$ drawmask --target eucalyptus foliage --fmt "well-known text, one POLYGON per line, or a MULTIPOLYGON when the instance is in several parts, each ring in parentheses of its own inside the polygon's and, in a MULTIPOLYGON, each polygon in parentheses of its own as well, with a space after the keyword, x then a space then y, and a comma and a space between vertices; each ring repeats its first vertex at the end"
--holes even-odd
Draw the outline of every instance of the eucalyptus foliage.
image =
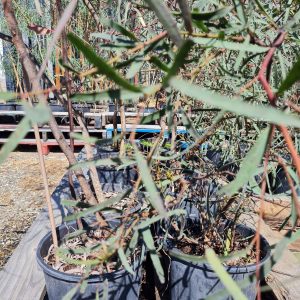
MULTIPOLYGON (((161 136, 150 143, 151 149, 146 156, 131 138, 132 147, 127 156, 119 159, 87 161, 72 166, 71 170, 102 165, 137 165, 142 183, 134 187, 147 192, 146 207, 143 215, 133 230, 132 240, 127 248, 118 250, 118 255, 125 269, 133 272, 124 255, 129 256, 139 237, 144 240, 161 283, 166 279, 157 252, 163 245, 157 244, 149 229, 154 220, 146 216, 150 211, 154 216, 156 222, 166 220, 174 213, 179 218, 184 214, 170 197, 170 191, 174 192, 180 201, 181 183, 191 174, 222 182, 222 188, 218 190, 220 202, 232 212, 230 195, 243 200, 252 194, 259 194, 261 186, 256 177, 264 172, 262 167, 268 150, 270 158, 265 168, 270 174, 279 168, 275 155, 283 157, 297 189, 299 177, 280 131, 276 129, 270 143, 271 129, 283 125, 288 127, 296 149, 299 153, 299 136, 300 120, 298 115, 286 105, 285 100, 290 99, 298 106, 299 55, 300 5, 298 1, 237 0, 227 1, 208 0, 204 1, 90 1, 97 10, 100 25, 93 19, 89 22, 83 18, 91 18, 87 8, 80 2, 68 28, 71 53, 68 67, 75 81, 79 78, 85 93, 73 93, 71 99, 75 102, 99 103, 120 100, 131 104, 146 103, 163 95, 155 113, 141 119, 141 125, 155 121, 168 127, 169 147, 161 136), (258 77, 266 56, 273 50, 272 62, 266 70, 266 77, 277 98, 276 104, 269 101, 266 92, 258 77), (145 71, 155 74, 155 80, 135 83, 132 78, 140 78, 145 71), (220 162, 214 165, 208 158, 209 151, 220 153, 220 162), (174 134, 178 125, 186 126, 187 134, 174 134), (284 32, 284 39, 280 45, 274 45, 273 41, 284 32), (232 172, 233 180, 225 176, 232 172)), ((219 258, 209 249, 206 256, 229 293, 244 297, 240 289, 222 268, 219 258)), ((66 217, 65 222, 90 214, 102 211, 120 199, 117 197, 66 217)), ((273 258, 276 263, 287 245, 299 231, 292 235, 288 234, 276 247, 273 258)), ((23 4, 16 2, 16 9, 23 23, 27 19, 37 22, 35 8, 30 9, 25 17, 18 8, 23 4)), ((9 144, 3 148, 0 162, 15 145, 9 144)), ((27 123, 19 125, 22 134, 30 127, 27 123)), ((33 109, 25 120, 29 121, 35 115, 33 109)), ((295 206, 291 205, 291 216, 295 216, 295 206)), ((272 268, 269 264, 264 271, 265 276, 272 268)), ((8 100, 12 94, 0 94, 8 100)), ((188 194, 192 185, 182 192, 188 194)), ((91 140, 76 135, 87 142, 91 140)), ((25 29, 24 34, 33 35, 25 29)), ((49 21, 43 19, 45 27, 49 21)), ((245 279, 246 286, 250 279, 245 279)))

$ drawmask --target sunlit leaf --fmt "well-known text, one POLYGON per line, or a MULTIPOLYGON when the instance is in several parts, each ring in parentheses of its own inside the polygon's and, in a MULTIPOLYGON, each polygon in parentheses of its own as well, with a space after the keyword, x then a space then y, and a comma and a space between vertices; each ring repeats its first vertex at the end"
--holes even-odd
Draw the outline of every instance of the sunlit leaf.
POLYGON ((176 75, 179 70, 185 63, 186 58, 194 43, 190 40, 186 40, 182 45, 176 54, 173 64, 169 70, 166 76, 163 80, 163 85, 165 85, 168 83, 169 79, 175 75, 176 75))
POLYGON ((116 72, 114 68, 110 66, 107 62, 96 54, 90 45, 73 33, 69 33, 68 38, 73 45, 84 54, 84 55, 90 63, 94 65, 98 69, 98 73, 105 75, 119 85, 124 88, 134 92, 140 92, 141 88, 133 85, 119 74, 116 72))
POLYGON ((143 240, 147 247, 149 251, 150 257, 152 261, 155 271, 158 276, 161 283, 164 283, 165 281, 164 273, 158 254, 157 254, 154 242, 150 229, 146 229, 148 230, 142 230, 143 240))
POLYGON ((234 5, 237 12, 237 14, 243 26, 244 25, 246 24, 246 15, 244 9, 243 2, 240 0, 234 0, 234 5))
POLYGON ((143 92, 135 92, 124 89, 111 89, 104 91, 100 92, 88 93, 79 94, 75 94, 71 96, 72 102, 99 102, 103 101, 110 102, 116 100, 122 99, 123 101, 128 102, 139 99, 139 98, 144 96, 143 92))
POLYGON ((169 72, 170 69, 169 68, 166 64, 161 61, 158 57, 154 56, 153 55, 150 59, 151 64, 152 63, 160 69, 165 72, 169 72))
POLYGON ((76 220, 87 215, 91 215, 95 213, 113 205, 117 203, 127 196, 130 192, 130 190, 126 190, 125 192, 121 193, 114 197, 112 197, 109 199, 103 202, 86 209, 81 211, 65 217, 64 220, 65 222, 70 221, 76 220))
POLYGON ((205 255, 210 265, 218 276, 220 280, 233 298, 233 299, 238 300, 247 300, 247 298, 243 293, 237 283, 233 279, 226 271, 224 267, 221 263, 218 257, 212 249, 207 249, 205 253, 205 255))
POLYGON ((118 255, 122 264, 126 270, 128 272, 132 274, 134 274, 134 272, 129 263, 128 262, 127 258, 124 252, 123 248, 119 247, 117 251, 118 253, 118 255))
POLYGON ((82 168, 88 168, 92 166, 117 166, 130 165, 135 164, 135 160, 126 158, 113 157, 111 158, 97 159, 89 161, 83 161, 79 162, 76 164, 71 166, 70 169, 70 170, 74 170, 82 168))
POLYGON ((160 109, 162 110, 159 110, 149 115, 145 116, 141 119, 140 124, 147 124, 157 120, 160 120, 164 115, 165 117, 166 111, 165 109, 160 109))
POLYGON ((2 147, 0 151, 0 164, 4 162, 11 152, 17 147, 19 143, 26 135, 31 128, 32 123, 44 123, 48 121, 50 117, 50 111, 48 107, 43 104, 38 104, 37 106, 32 108, 25 104, 26 115, 21 121, 18 125, 15 131, 11 134, 6 142, 2 147))
POLYGON ((245 184, 246 184, 261 163, 265 151, 270 131, 269 127, 262 131, 259 137, 256 142, 247 154, 240 165, 240 169, 236 176, 234 180, 222 188, 219 192, 220 194, 224 193, 231 196, 239 190, 245 184))
POLYGON ((103 25, 114 29, 121 33, 123 35, 129 38, 134 41, 138 41, 138 40, 134 34, 128 30, 122 25, 116 22, 111 19, 107 19, 103 17, 101 17, 101 22, 103 25))
POLYGON ((162 1, 150 0, 146 0, 146 1, 149 6, 156 14, 159 20, 163 25, 164 26, 173 42, 179 47, 183 44, 183 40, 178 30, 176 20, 174 19, 165 3, 162 1))
POLYGON ((282 94, 285 91, 292 87, 296 82, 300 80, 300 71, 299 73, 300 67, 300 58, 299 56, 297 62, 293 64, 293 66, 289 72, 288 73, 286 77, 281 84, 278 90, 278 94, 282 94))
POLYGON ((246 45, 242 43, 229 41, 224 41, 219 39, 207 38, 199 37, 195 37, 191 39, 197 44, 199 44, 205 47, 219 48, 223 49, 239 51, 245 51, 255 53, 263 53, 269 50, 269 49, 270 48, 257 45, 251 44, 246 45))
MULTIPOLYGON (((192 18, 193 20, 198 21, 212 21, 217 20, 221 18, 226 16, 232 9, 234 7, 230 6, 226 6, 226 7, 221 8, 214 11, 208 12, 203 12, 193 11, 191 12, 192 18)), ((181 15, 181 13, 179 12, 174 12, 174 15, 181 15)))
POLYGON ((150 169, 147 163, 147 162, 136 146, 134 144, 134 148, 135 156, 140 175, 142 179, 144 185, 146 189, 149 194, 149 200, 152 206, 157 210, 159 214, 165 216, 166 212, 160 193, 158 191, 154 181, 151 174, 150 169))
POLYGON ((188 96, 198 100, 202 102, 239 115, 248 116, 246 117, 257 119, 279 125, 293 126, 294 127, 300 128, 300 119, 299 117, 288 114, 277 109, 266 105, 251 104, 242 100, 242 99, 238 97, 231 99, 230 98, 217 93, 215 93, 206 89, 190 83, 184 80, 172 78, 170 81, 171 86, 176 90, 177 90, 188 96))

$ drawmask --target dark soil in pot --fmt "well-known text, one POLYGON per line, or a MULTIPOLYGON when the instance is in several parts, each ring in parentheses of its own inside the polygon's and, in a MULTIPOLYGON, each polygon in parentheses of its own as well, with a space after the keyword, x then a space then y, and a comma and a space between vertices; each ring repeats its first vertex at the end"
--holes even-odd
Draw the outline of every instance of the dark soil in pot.
MULTIPOLYGON (((115 205, 111 207, 105 209, 101 212, 106 220, 109 220, 111 226, 119 226, 121 223, 123 218, 129 215, 132 215, 139 212, 141 210, 144 203, 145 196, 142 192, 138 192, 134 199, 131 198, 132 194, 130 194, 115 205)), ((112 197, 115 197, 122 192, 123 192, 132 188, 130 186, 124 187, 124 190, 113 191, 108 188, 113 186, 111 185, 102 185, 103 195, 106 201, 107 200, 112 197)), ((83 220, 87 226, 93 226, 93 224, 97 223, 94 215, 90 216, 86 216, 83 220)))
MULTIPOLYGON (((98 292, 100 299, 103 297, 103 292, 104 286, 108 287, 108 299, 138 299, 141 285, 141 275, 142 255, 140 255, 138 259, 133 264, 134 274, 131 274, 124 269, 120 269, 112 272, 99 275, 90 275, 87 286, 84 292, 81 295, 79 289, 72 299, 78 300, 81 299, 95 299, 98 292)), ((44 257, 48 256, 49 249, 52 243, 51 233, 48 233, 41 241, 38 246, 37 253, 37 260, 44 273, 48 297, 49 300, 56 300, 61 299, 74 287, 80 282, 82 276, 61 272, 56 270, 51 267, 45 262, 44 257)), ((70 232, 70 228, 65 225, 60 225, 57 230, 59 240, 62 240, 64 236, 70 232)))
MULTIPOLYGON (((224 286, 208 263, 192 263, 174 255, 182 253, 181 249, 188 254, 192 254, 190 249, 184 249, 183 245, 170 245, 169 255, 171 259, 170 266, 170 280, 169 284, 170 296, 171 300, 178 299, 204 299, 226 288, 224 286)), ((256 269, 255 259, 250 257, 250 262, 248 265, 246 261, 238 260, 229 262, 224 266, 233 279, 238 282, 251 275, 255 275, 256 269)), ((270 258, 270 247, 267 241, 261 236, 261 254, 260 267, 270 258)), ((256 298, 256 283, 254 279, 251 284, 242 290, 248 299, 253 300, 256 298)), ((240 236, 245 237, 253 236, 255 231, 243 225, 237 225, 236 230, 240 236)), ((204 250, 196 248, 192 250, 198 255, 204 250)), ((226 297, 223 299, 231 299, 231 297, 226 297)))

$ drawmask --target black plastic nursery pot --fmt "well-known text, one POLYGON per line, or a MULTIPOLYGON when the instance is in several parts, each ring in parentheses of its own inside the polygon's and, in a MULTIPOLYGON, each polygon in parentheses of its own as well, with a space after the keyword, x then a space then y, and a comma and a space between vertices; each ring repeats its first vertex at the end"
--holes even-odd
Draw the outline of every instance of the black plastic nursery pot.
POLYGON ((73 108, 76 109, 76 110, 82 112, 80 113, 85 113, 90 112, 90 108, 91 108, 90 106, 77 104, 73 104, 73 108))
POLYGON ((109 103, 108 106, 108 111, 110 112, 114 112, 115 110, 115 104, 111 103, 109 103))
MULTIPOLYGON (((193 263, 177 257, 173 254, 179 254, 182 252, 176 248, 172 248, 169 252, 169 256, 171 257, 170 268, 170 280, 169 278, 170 299, 174 300, 178 299, 203 299, 225 289, 223 284, 208 263, 193 263)), ((257 268, 256 264, 249 264, 249 265, 233 267, 234 266, 225 266, 226 270, 237 283, 245 278, 254 274, 254 279, 252 283, 246 287, 241 289, 249 300, 256 300, 256 288, 255 273, 257 268)), ((259 264, 260 268, 270 257, 271 251, 268 243, 265 238, 261 236, 261 249, 263 253, 263 257, 259 264)), ((254 235, 255 231, 243 225, 238 225, 237 229, 244 237, 254 235)), ((229 296, 223 299, 233 299, 229 296)))
POLYGON ((66 108, 62 105, 56 104, 51 104, 49 105, 52 112, 67 112, 66 108))
MULTIPOLYGON (((138 299, 140 291, 142 277, 141 272, 142 268, 143 254, 141 254, 139 260, 133 263, 134 274, 131 274, 124 269, 122 269, 109 273, 97 276, 95 275, 89 277, 85 291, 81 294, 79 289, 72 299, 75 300, 81 300, 96 299, 97 292, 102 300, 104 288, 108 291, 108 299, 123 299, 125 300, 138 299)), ((37 261, 44 273, 48 298, 50 300, 59 300, 81 281, 81 276, 64 273, 54 269, 45 262, 43 258, 47 255, 49 249, 52 244, 52 237, 50 231, 40 242, 37 249, 37 261)), ((58 239, 61 241, 66 234, 72 231, 65 225, 61 225, 57 227, 58 239)))
MULTIPOLYGON (((129 166, 120 169, 116 167, 112 166, 97 166, 97 170, 99 178, 101 184, 112 184, 122 186, 132 186, 135 181, 137 180, 138 176, 137 170, 133 166, 129 166)), ((97 149, 97 154, 95 155, 95 159, 115 158, 119 157, 119 152, 109 149, 97 149)))
POLYGON ((14 111, 15 109, 15 108, 14 104, 0 104, 0 110, 5 111, 14 111))
POLYGON ((16 104, 15 106, 15 110, 18 111, 24 111, 24 106, 20 104, 16 104))

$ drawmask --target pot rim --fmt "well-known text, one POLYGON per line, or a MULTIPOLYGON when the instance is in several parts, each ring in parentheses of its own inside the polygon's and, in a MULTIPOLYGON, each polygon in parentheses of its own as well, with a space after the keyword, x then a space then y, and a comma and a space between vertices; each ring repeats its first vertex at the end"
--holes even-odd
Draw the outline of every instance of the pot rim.
MULTIPOLYGON (((36 256, 38 264, 42 269, 46 273, 52 277, 60 279, 64 281, 73 282, 79 282, 83 277, 83 275, 70 274, 56 270, 54 269, 45 262, 40 252, 45 242, 52 238, 51 230, 41 239, 38 245, 36 252, 36 256)), ((99 275, 90 275, 88 278, 88 283, 95 283, 102 282, 106 279, 116 279, 125 275, 130 274, 125 268, 123 268, 112 272, 99 275)), ((136 261, 133 265, 133 270, 136 271, 141 263, 143 257, 141 257, 140 261, 136 261)), ((66 224, 62 224, 58 226, 57 225, 56 230, 59 231, 62 227, 66 227, 66 224)))
MULTIPOLYGON (((253 263, 242 266, 231 266, 223 265, 228 273, 232 274, 239 273, 251 273, 255 271, 257 267, 257 263, 253 263)), ((183 253, 183 252, 175 247, 169 249, 169 254, 172 259, 173 260, 178 261, 185 264, 189 264, 197 266, 204 266, 206 271, 213 272, 215 271, 209 266, 211 265, 207 262, 199 263, 189 261, 172 255, 172 251, 171 253, 170 250, 177 253, 183 253)), ((264 256, 259 262, 258 266, 260 267, 264 265, 270 258, 271 254, 271 248, 268 242, 265 238, 265 237, 260 234, 260 238, 261 244, 262 245, 266 248, 266 252, 264 256)), ((253 233, 257 232, 255 230, 243 224, 239 224, 238 223, 237 228, 243 228, 252 231, 253 233)))

